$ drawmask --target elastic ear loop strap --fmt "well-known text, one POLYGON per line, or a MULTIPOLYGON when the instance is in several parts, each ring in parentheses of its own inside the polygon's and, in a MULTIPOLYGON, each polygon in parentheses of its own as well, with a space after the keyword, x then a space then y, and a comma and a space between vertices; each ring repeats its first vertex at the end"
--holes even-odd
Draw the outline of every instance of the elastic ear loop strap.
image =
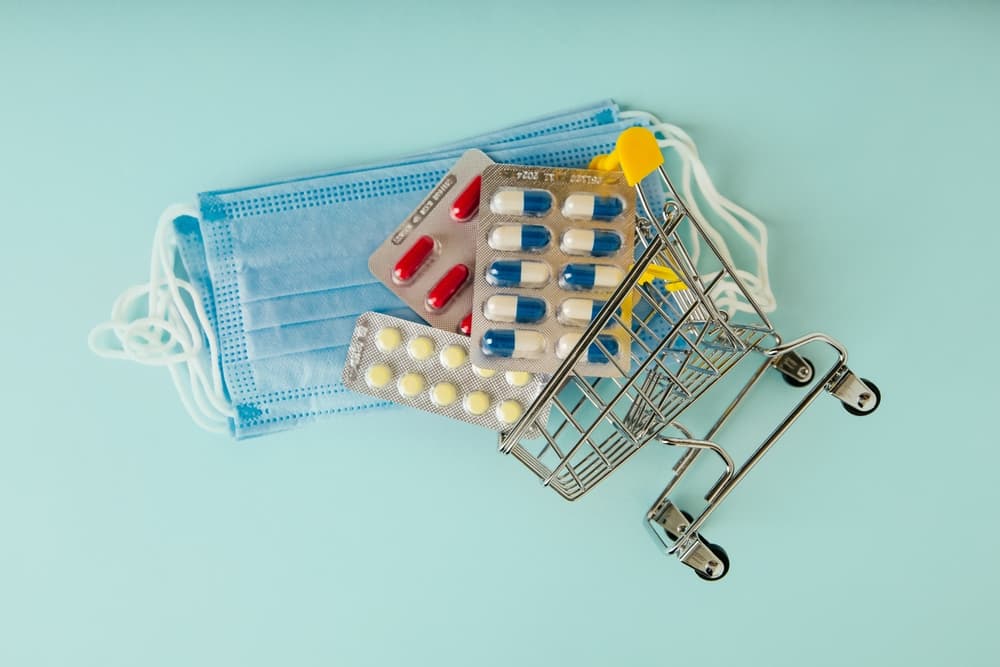
MULTIPOLYGON (((735 264, 725 240, 703 214, 693 193, 692 174, 704 201, 751 249, 755 257, 755 273, 738 268, 736 273, 745 284, 764 312, 774 312, 777 304, 770 285, 767 255, 768 236, 766 226, 756 216, 719 193, 700 159, 696 144, 685 131, 674 125, 662 122, 653 114, 643 111, 625 111, 620 116, 646 119, 652 126, 650 130, 663 136, 657 140, 661 148, 675 151, 682 161, 681 190, 690 213, 699 219, 706 233, 731 265, 735 264)), ((716 285, 712 294, 721 309, 729 312, 755 312, 732 280, 722 279, 716 285)), ((691 253, 695 266, 700 258, 700 242, 697 235, 693 235, 691 253)))
POLYGON ((157 224, 151 256, 149 282, 129 287, 114 302, 109 320, 95 327, 88 336, 88 345, 96 355, 106 358, 125 359, 152 366, 165 366, 169 372, 185 409, 200 427, 213 432, 229 432, 228 421, 236 414, 226 398, 219 368, 218 341, 199 296, 191 283, 178 278, 174 270, 177 253, 177 240, 172 221, 181 216, 198 217, 198 212, 188 205, 172 205, 162 213, 157 224), (140 307, 142 299, 146 301, 145 314, 131 319, 129 314, 140 307), (207 340, 208 355, 203 354, 207 340))

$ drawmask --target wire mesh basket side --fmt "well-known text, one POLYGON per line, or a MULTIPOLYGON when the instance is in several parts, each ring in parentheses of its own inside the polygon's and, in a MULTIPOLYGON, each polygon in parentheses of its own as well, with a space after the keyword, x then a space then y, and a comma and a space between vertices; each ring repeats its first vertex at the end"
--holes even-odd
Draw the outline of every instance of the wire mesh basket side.
MULTIPOLYGON (((531 405, 518 427, 501 439, 501 450, 512 454, 566 499, 575 499, 586 493, 666 427, 747 354, 775 332, 760 309, 733 322, 711 298, 725 279, 745 289, 732 266, 719 254, 702 226, 688 215, 661 169, 662 182, 667 194, 665 205, 648 218, 636 221, 641 253, 631 271, 584 334, 572 353, 562 364, 539 399, 551 405, 551 417, 541 424, 542 405, 531 405), (584 378, 572 369, 581 355, 592 343, 607 353, 597 335, 608 325, 620 325, 632 339, 629 366, 619 368, 623 377, 584 378), (651 265, 669 267, 680 277, 685 290, 658 280, 641 279, 651 265), (698 268, 691 249, 707 248, 698 268), (527 438, 530 423, 538 427, 539 437, 527 438), (630 317, 622 317, 622 304, 628 299, 630 317)), ((640 185, 637 189, 639 201, 648 213, 651 199, 640 185)))

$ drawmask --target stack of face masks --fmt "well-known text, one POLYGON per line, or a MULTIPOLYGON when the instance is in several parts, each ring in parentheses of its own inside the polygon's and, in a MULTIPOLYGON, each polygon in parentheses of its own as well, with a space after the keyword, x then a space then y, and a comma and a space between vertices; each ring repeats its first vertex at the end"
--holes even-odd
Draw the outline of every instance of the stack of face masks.
MULTIPOLYGON (((687 135, 643 112, 623 112, 609 100, 466 140, 388 164, 371 165, 311 177, 199 194, 197 207, 173 206, 164 211, 156 232, 149 283, 128 289, 114 305, 111 319, 91 332, 90 345, 98 354, 168 367, 185 407, 200 426, 244 438, 284 429, 321 416, 388 405, 347 391, 339 380, 357 315, 373 310, 415 320, 420 318, 368 273, 368 256, 433 187, 467 148, 479 148, 498 163, 585 168, 594 155, 610 152, 623 129, 638 125, 657 130, 664 146, 676 148, 684 166, 683 184, 689 189, 692 172, 703 198, 713 210, 742 217, 748 224, 733 219, 743 234, 756 220, 714 191, 687 135)), ((766 268, 751 277, 766 288, 766 268)))

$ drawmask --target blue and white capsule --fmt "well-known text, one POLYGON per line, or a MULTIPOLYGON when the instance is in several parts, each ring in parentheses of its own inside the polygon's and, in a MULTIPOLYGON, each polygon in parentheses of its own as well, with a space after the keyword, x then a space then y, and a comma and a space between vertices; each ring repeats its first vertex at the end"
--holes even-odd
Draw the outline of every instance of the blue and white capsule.
MULTIPOLYGON (((600 345, 595 341, 590 345, 584 358, 588 363, 597 364, 604 364, 609 363, 611 357, 617 357, 619 352, 619 344, 617 339, 610 335, 600 335, 596 338, 600 345)), ((560 337, 556 346, 556 356, 560 359, 565 359, 581 339, 582 333, 567 333, 560 337)))
POLYGON ((551 240, 551 233, 548 228, 542 225, 530 224, 513 224, 509 225, 500 225, 493 228, 490 233, 488 240, 489 246, 495 250, 502 251, 520 251, 537 252, 546 248, 551 240))
POLYGON ((511 323, 535 323, 544 319, 547 311, 546 302, 541 298, 511 295, 493 295, 486 300, 483 306, 484 315, 489 321, 511 323))
POLYGON ((542 216, 548 213, 552 206, 552 197, 550 193, 544 190, 524 189, 503 189, 496 192, 491 199, 490 206, 492 213, 504 215, 531 216, 542 216))
POLYGON ((565 289, 574 290, 611 289, 617 286, 624 277, 624 272, 616 266, 595 264, 568 264, 563 267, 560 277, 560 285, 565 289))
MULTIPOLYGON (((606 302, 602 300, 579 298, 570 298, 561 302, 558 308, 557 318, 560 322, 567 325, 586 326, 600 313, 606 302)), ((607 323, 609 327, 614 324, 616 320, 612 319, 607 323)), ((616 315, 621 316, 621 308, 617 308, 616 315)))
POLYGON ((618 232, 606 230, 570 229, 564 232, 559 246, 564 253, 572 255, 586 255, 596 257, 604 257, 614 255, 621 249, 623 241, 621 236, 618 232))
POLYGON ((619 198, 614 196, 604 197, 586 193, 575 193, 567 196, 562 209, 564 217, 573 219, 610 221, 619 216, 624 210, 624 202, 619 198))
POLYGON ((490 329, 484 333, 481 343, 481 348, 484 354, 490 356, 509 358, 535 359, 541 357, 546 348, 546 339, 541 333, 533 330, 509 329, 490 329))
POLYGON ((486 272, 486 280, 492 285, 500 287, 526 287, 531 288, 543 286, 550 280, 551 274, 548 264, 543 262, 527 260, 496 260, 489 265, 486 272))

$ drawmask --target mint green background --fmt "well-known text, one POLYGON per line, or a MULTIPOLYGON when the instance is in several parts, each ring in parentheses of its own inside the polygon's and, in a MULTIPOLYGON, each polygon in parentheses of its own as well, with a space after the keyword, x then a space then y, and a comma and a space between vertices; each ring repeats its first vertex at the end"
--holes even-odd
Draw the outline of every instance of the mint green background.
MULTIPOLYGON (((998 94, 1000 11, 987 3, 845 4, 823 8, 764 4, 646 3, 460 3, 432 10, 419 3, 302 6, 186 3, 140 7, 118 2, 58 6, 0 1, 0 190, 3 202, 0 445, 0 665, 670 665, 997 665, 998 535, 996 305, 998 94), (564 503, 476 428, 401 410, 340 418, 241 445, 200 432, 186 417, 164 371, 90 357, 83 340, 121 289, 144 278, 154 222, 163 206, 203 191, 392 156, 610 95, 630 107, 653 110, 693 133, 720 188, 770 222, 778 327, 787 336, 827 330, 848 344, 854 367, 881 384, 884 406, 870 419, 851 418, 829 397, 815 405, 705 528, 734 559, 730 578, 709 586, 653 548, 640 521, 665 481, 674 453, 650 446, 579 504, 564 503)), ((733 425, 734 447, 772 424, 794 393, 771 377, 761 398, 733 425)))

